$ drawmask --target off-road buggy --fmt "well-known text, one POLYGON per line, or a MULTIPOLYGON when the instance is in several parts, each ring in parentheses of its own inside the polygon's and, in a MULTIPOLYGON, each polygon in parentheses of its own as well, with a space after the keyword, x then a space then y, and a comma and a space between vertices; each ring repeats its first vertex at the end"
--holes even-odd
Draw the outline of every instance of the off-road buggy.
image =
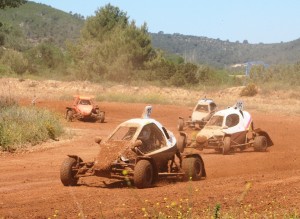
POLYGON ((85 96, 75 95, 74 97, 73 106, 71 107, 66 107, 66 116, 67 121, 71 122, 75 119, 86 120, 92 120, 97 121, 103 123, 105 119, 105 112, 100 110, 98 105, 94 104, 92 96, 85 96))
POLYGON ((147 106, 142 118, 131 119, 120 124, 104 142, 99 138, 95 139, 100 146, 100 150, 98 155, 93 162, 84 162, 78 155, 70 155, 63 161, 60 171, 60 179, 64 186, 75 186, 78 182, 79 178, 89 176, 95 176, 119 179, 132 183, 138 188, 145 188, 150 187, 159 179, 163 177, 167 177, 196 180, 200 180, 202 177, 206 177, 206 173, 203 160, 199 154, 187 153, 183 153, 186 141, 184 135, 180 135, 178 143, 173 133, 167 130, 157 121, 149 117, 151 110, 151 106, 147 106))
POLYGON ((217 108, 217 106, 213 100, 204 98, 199 100, 193 110, 192 114, 186 122, 183 117, 179 117, 177 129, 181 131, 186 127, 194 129, 202 129, 215 112, 217 108))
POLYGON ((224 154, 228 154, 238 149, 242 151, 250 147, 253 147, 255 151, 266 151, 268 147, 272 146, 273 142, 267 132, 262 130, 259 128, 254 128, 254 126, 251 115, 247 111, 243 110, 243 102, 238 102, 234 107, 230 107, 226 109, 216 112, 211 118, 204 128, 198 132, 194 141, 189 140, 187 145, 201 150, 206 149, 213 149, 224 154))

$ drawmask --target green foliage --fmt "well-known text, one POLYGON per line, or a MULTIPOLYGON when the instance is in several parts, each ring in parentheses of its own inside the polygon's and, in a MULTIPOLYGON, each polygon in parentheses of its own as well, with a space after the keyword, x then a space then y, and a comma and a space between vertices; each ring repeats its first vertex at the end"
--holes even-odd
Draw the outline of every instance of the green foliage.
POLYGON ((32 48, 26 52, 27 59, 30 60, 31 65, 39 65, 47 68, 54 69, 62 65, 62 63, 63 65, 65 60, 64 55, 60 48, 59 48, 52 43, 46 42, 44 42, 35 47, 32 48))
MULTIPOLYGON (((58 46, 64 47, 66 39, 73 42, 79 38, 80 34, 80 29, 84 26, 82 33, 82 37, 87 41, 92 39, 96 39, 104 42, 114 36, 114 30, 118 29, 125 30, 130 26, 129 18, 126 13, 115 7, 110 4, 98 10, 95 16, 89 17, 86 24, 83 16, 77 14, 67 13, 57 10, 47 5, 29 2, 17 8, 7 8, 0 13, 0 20, 4 25, 8 25, 23 34, 24 39, 28 39, 26 43, 20 41, 22 39, 13 34, 8 35, 0 30, 0 45, 6 43, 5 47, 13 48, 17 50, 23 50, 28 47, 28 43, 32 43, 32 45, 49 40, 58 46)), ((296 63, 300 54, 299 49, 300 39, 286 43, 270 44, 248 44, 246 39, 243 43, 224 41, 217 39, 212 39, 205 37, 189 36, 178 34, 164 34, 161 32, 157 34, 153 33, 147 34, 147 38, 143 40, 144 34, 141 40, 137 40, 141 46, 143 41, 147 44, 148 39, 152 42, 154 48, 159 48, 163 50, 168 54, 164 57, 169 61, 178 64, 185 62, 189 62, 201 65, 208 65, 221 68, 238 63, 244 63, 250 60, 261 60, 268 64, 273 64, 296 63)), ((142 63, 138 60, 145 58, 142 54, 139 58, 132 60, 133 63, 142 63)), ((133 34, 127 33, 129 35, 139 38, 133 30, 133 34)), ((147 47, 145 47, 144 52, 149 59, 152 56, 147 56, 147 47)), ((124 38, 124 35, 120 35, 119 38, 124 38)), ((114 58, 114 53, 109 54, 114 58)), ((150 54, 155 54, 152 50, 150 54)), ((134 22, 131 22, 134 28, 134 22)))
POLYGON ((258 81, 256 80, 263 80, 263 78, 266 78, 261 76, 266 76, 266 70, 264 66, 262 65, 258 65, 256 66, 252 66, 250 72, 250 79, 258 81))
POLYGON ((4 108, 15 106, 17 106, 17 104, 16 100, 10 97, 6 96, 0 96, 0 110, 4 108))
POLYGON ((1 11, 0 19, 3 23, 0 27, 0 75, 20 74, 27 74, 42 75, 46 78, 72 80, 109 81, 131 83, 135 81, 141 81, 159 84, 163 86, 205 87, 210 86, 240 86, 250 82, 258 85, 266 83, 280 83, 286 86, 300 86, 299 62, 298 57, 299 40, 287 43, 266 45, 262 44, 254 45, 247 43, 233 43, 201 37, 186 36, 179 34, 149 34, 145 23, 138 28, 134 21, 130 21, 126 13, 109 4, 95 12, 95 16, 91 16, 85 21, 83 17, 77 14, 65 13, 45 5, 29 2, 16 9, 10 8, 1 11), (252 66, 249 79, 236 76, 228 77, 233 74, 244 73, 244 68, 236 71, 224 66, 236 63, 242 63, 254 59, 262 60, 268 64, 289 62, 296 64, 272 65, 267 68, 263 66, 252 66), (219 69, 211 66, 220 66, 219 69))
POLYGON ((9 106, 0 109, 0 150, 7 151, 13 151, 20 147, 24 146, 24 144, 29 144, 34 145, 48 139, 55 139, 62 134, 63 130, 61 125, 57 116, 47 110, 43 110, 32 107, 23 107, 9 106))
MULTIPOLYGON (((29 44, 26 41, 25 37, 20 27, 11 25, 12 24, 5 23, 4 24, 0 24, 0 46, 4 46, 5 47, 10 48, 21 51, 27 48, 29 44)), ((1 18, 1 14, 0 16, 1 18)))
POLYGON ((21 75, 25 73, 27 71, 28 67, 28 61, 23 55, 23 53, 13 50, 12 50, 9 49, 4 51, 2 56, 0 59, 0 64, 4 64, 7 66, 9 66, 12 71, 19 75, 21 75))
POLYGON ((216 204, 215 209, 214 207, 214 211, 213 218, 215 219, 219 219, 220 218, 220 214, 221 206, 220 204, 216 204))
POLYGON ((184 79, 185 84, 197 84, 199 80, 198 79, 196 74, 198 69, 198 68, 195 64, 189 63, 184 63, 186 64, 182 64, 178 65, 177 69, 177 73, 183 75, 185 80, 184 79))
POLYGON ((257 86, 255 84, 251 83, 249 84, 241 90, 240 95, 241 96, 255 96, 258 92, 257 86))
POLYGON ((244 63, 251 61, 261 60, 270 65, 289 63, 295 63, 300 56, 300 39, 285 43, 269 44, 254 44, 244 43, 248 41, 246 39, 243 43, 224 41, 217 39, 213 39, 205 37, 191 36, 173 33, 175 34, 151 33, 152 42, 154 47, 159 48, 171 54, 176 54, 185 58, 186 61, 198 64, 203 64, 222 68, 225 66, 229 66, 238 63, 244 63))
POLYGON ((176 73, 172 76, 170 80, 171 84, 177 87, 181 87, 185 85, 185 79, 184 75, 183 75, 178 72, 176 73))
POLYGON ((119 28, 124 29, 128 26, 128 19, 129 19, 126 14, 127 13, 122 12, 118 7, 115 7, 110 4, 106 5, 106 6, 99 9, 95 12, 95 16, 92 16, 88 18, 86 22, 82 31, 82 37, 86 40, 95 40, 101 42, 102 42, 108 39, 112 34, 115 28, 119 28))
POLYGON ((0 0, 0 9, 3 9, 7 7, 14 8, 18 7, 23 4, 27 3, 27 0, 0 0))
MULTIPOLYGON (((22 35, 27 39, 26 45, 29 44, 35 45, 41 42, 52 40, 52 42, 61 47, 65 46, 66 39, 73 41, 79 38, 80 30, 82 28, 84 21, 84 17, 77 14, 72 15, 53 8, 49 6, 42 4, 31 2, 26 3, 17 8, 6 8, 5 10, 1 10, 0 17, 0 21, 5 25, 10 26, 21 31, 22 35)), ((13 35, 9 35, 6 40, 11 40, 17 43, 19 42, 13 35)), ((6 46, 9 47, 14 45, 12 43, 6 46)), ((1 35, 1 29, 0 31, 0 37, 1 35)))
POLYGON ((210 67, 205 66, 201 66, 198 70, 198 77, 200 82, 205 83, 209 82, 211 80, 212 74, 212 69, 208 68, 210 67))
POLYGON ((130 80, 133 76, 134 69, 140 69, 144 67, 144 63, 151 60, 153 52, 151 45, 150 37, 147 32, 147 28, 146 24, 142 25, 139 29, 134 22, 129 23, 128 18, 125 13, 118 8, 109 4, 104 7, 99 9, 94 16, 88 18, 82 31, 82 36, 79 44, 68 43, 68 49, 75 62, 76 66, 80 66, 86 78, 89 78, 95 76, 115 81, 125 81, 130 80))
POLYGON ((262 66, 256 66, 252 68, 251 69, 250 74, 249 81, 258 84, 269 83, 278 82, 284 85, 284 84, 292 86, 299 86, 300 84, 300 79, 299 62, 294 63, 296 64, 290 65, 276 65, 265 68, 262 66))

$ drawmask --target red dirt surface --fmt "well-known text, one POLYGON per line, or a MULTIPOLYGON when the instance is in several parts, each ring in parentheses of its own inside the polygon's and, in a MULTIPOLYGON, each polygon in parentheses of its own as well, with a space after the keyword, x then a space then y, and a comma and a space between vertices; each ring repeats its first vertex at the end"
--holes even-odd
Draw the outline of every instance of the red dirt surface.
MULTIPOLYGON (((140 190, 127 186, 126 182, 114 181, 97 177, 88 177, 80 180, 80 185, 75 187, 64 187, 60 181, 59 172, 61 164, 68 154, 77 154, 85 161, 92 161, 99 151, 99 147, 94 141, 95 136, 106 137, 119 123, 128 119, 140 116, 146 104, 112 103, 100 103, 101 110, 106 111, 106 122, 101 124, 77 121, 70 123, 63 122, 67 128, 67 132, 74 137, 69 139, 65 138, 58 141, 44 143, 31 149, 12 154, 6 153, 0 153, 1 166, 0 189, 0 218, 142 218, 147 213, 151 216, 158 216, 160 211, 166 215, 176 215, 172 209, 180 209, 180 213, 186 213, 190 206, 193 218, 207 218, 213 215, 213 208, 220 203, 222 216, 231 215, 237 218, 248 218, 256 213, 262 217, 271 218, 273 214, 279 218, 294 212, 300 213, 300 155, 298 135, 300 126, 300 117, 293 117, 260 113, 251 111, 255 126, 267 131, 274 142, 274 146, 270 147, 267 152, 255 152, 251 149, 243 152, 225 156, 206 149, 200 153, 205 163, 207 176, 205 180, 191 182, 169 181, 161 181, 152 188, 140 190)), ((177 134, 176 128, 178 116, 188 117, 191 112, 187 107, 154 105, 152 117, 158 120, 166 127, 177 134)), ((70 103, 64 101, 49 101, 36 103, 38 107, 45 107, 58 113, 64 122, 65 107, 70 103)), ((22 101, 23 105, 30 102, 22 101)))

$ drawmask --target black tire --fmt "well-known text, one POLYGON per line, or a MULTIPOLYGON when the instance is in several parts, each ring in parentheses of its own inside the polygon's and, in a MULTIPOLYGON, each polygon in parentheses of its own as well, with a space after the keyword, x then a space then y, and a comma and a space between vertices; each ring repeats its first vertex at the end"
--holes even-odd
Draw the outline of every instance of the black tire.
POLYGON ((100 119, 100 123, 104 123, 105 119, 105 112, 100 112, 99 115, 100 119))
POLYGON ((223 148, 222 152, 224 155, 229 154, 229 153, 231 150, 231 138, 228 136, 226 136, 223 141, 223 146, 222 150, 223 148))
POLYGON ((152 177, 154 176, 152 164, 147 160, 141 160, 139 161, 138 161, 134 169, 134 183, 136 187, 140 189, 145 188, 151 187, 154 178, 152 177))
POLYGON ((66 115, 66 119, 68 122, 72 122, 73 118, 73 114, 72 110, 67 110, 66 115))
POLYGON ((178 131, 182 131, 184 126, 184 120, 181 118, 179 118, 177 127, 178 131))
POLYGON ((182 135, 180 135, 177 142, 177 149, 178 149, 180 153, 184 153, 183 152, 185 148, 187 143, 186 141, 186 137, 182 135))
POLYGON ((266 137, 264 136, 256 136, 254 139, 254 150, 257 151, 262 151, 260 152, 266 151, 266 150, 268 146, 268 142, 266 137))
POLYGON ((60 177, 61 181, 64 186, 73 186, 77 185, 78 179, 79 178, 75 178, 76 172, 72 168, 76 166, 77 162, 75 158, 67 157, 63 162, 60 169, 60 177))
POLYGON ((182 169, 185 173, 185 177, 184 178, 185 180, 189 180, 190 179, 194 181, 196 180, 200 180, 203 175, 203 168, 204 168, 201 161, 198 157, 190 157, 183 159, 182 164, 182 169))

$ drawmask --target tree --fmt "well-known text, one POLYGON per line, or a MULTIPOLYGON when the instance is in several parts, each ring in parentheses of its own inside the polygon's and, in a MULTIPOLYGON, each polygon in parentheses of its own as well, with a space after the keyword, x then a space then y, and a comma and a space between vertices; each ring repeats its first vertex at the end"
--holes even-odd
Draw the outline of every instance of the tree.
POLYGON ((23 4, 27 3, 27 0, 0 0, 0 9, 5 9, 7 7, 14 8, 18 7, 23 4))
POLYGON ((134 21, 129 22, 127 15, 118 8, 109 4, 95 12, 95 16, 89 17, 86 21, 81 33, 81 40, 79 44, 71 46, 69 50, 74 58, 75 62, 92 75, 96 75, 118 81, 131 79, 134 70, 140 70, 144 68, 145 63, 151 60, 153 55, 153 50, 148 32, 147 25, 143 24, 141 27, 137 27, 134 21))
POLYGON ((105 40, 105 36, 110 35, 116 27, 126 28, 128 26, 128 22, 129 18, 128 18, 126 13, 121 11, 118 7, 115 7, 110 4, 108 4, 104 7, 103 7, 96 11, 96 15, 94 16, 89 17, 86 22, 82 32, 82 37, 87 40, 93 39, 94 40, 101 41, 105 40))

